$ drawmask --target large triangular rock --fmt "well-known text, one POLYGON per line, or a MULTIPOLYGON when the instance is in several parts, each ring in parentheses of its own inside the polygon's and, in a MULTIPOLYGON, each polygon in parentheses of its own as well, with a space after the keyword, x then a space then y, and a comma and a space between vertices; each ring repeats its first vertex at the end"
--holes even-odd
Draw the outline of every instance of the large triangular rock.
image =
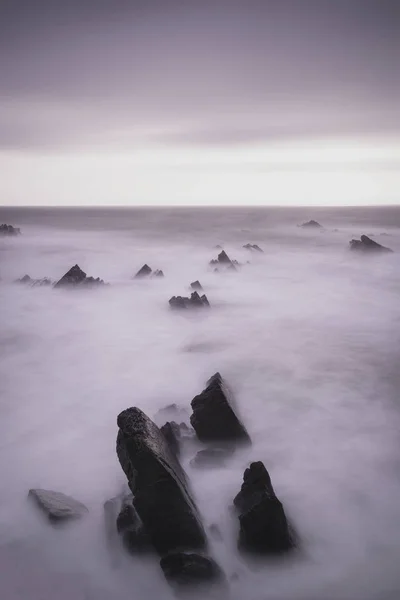
POLYGON ((87 277, 86 273, 76 264, 54 285, 54 288, 61 287, 96 286, 100 285, 104 285, 104 281, 99 278, 87 277))
POLYGON ((211 377, 202 393, 196 396, 191 403, 193 413, 190 418, 191 423, 199 439, 205 441, 237 442, 250 443, 250 438, 244 426, 239 419, 236 414, 233 407, 234 403, 232 395, 223 380, 220 374, 217 373, 211 377))
POLYGON ((146 264, 141 267, 141 268, 136 274, 134 277, 137 278, 142 278, 151 275, 152 271, 152 269, 146 264))

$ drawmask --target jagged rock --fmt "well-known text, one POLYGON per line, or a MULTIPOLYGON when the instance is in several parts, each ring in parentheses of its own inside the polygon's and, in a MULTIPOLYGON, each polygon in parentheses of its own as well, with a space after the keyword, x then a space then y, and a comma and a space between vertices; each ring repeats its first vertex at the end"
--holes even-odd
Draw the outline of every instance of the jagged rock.
POLYGON ((85 271, 84 273, 76 263, 54 286, 54 288, 61 287, 66 287, 89 286, 93 286, 104 285, 104 281, 99 278, 87 277, 85 271))
POLYGON ((232 451, 227 448, 206 448, 197 452, 196 456, 192 459, 190 463, 193 467, 200 468, 217 468, 225 465, 227 459, 232 455, 232 451))
POLYGON ((89 511, 87 507, 73 498, 62 493, 43 489, 30 489, 28 496, 32 498, 43 512, 45 513, 50 521, 56 522, 79 518, 89 511))
POLYGON ((256 244, 252 244, 248 243, 242 247, 245 248, 251 251, 256 251, 261 253, 265 252, 256 244))
POLYGON ((359 241, 354 239, 350 241, 350 249, 352 250, 364 252, 394 252, 391 249, 381 245, 367 236, 366 235, 362 235, 359 241))
POLYGON ((135 278, 142 278, 151 275, 152 271, 152 269, 146 264, 142 266, 142 267, 136 274, 134 277, 135 278))
POLYGON ((163 278, 164 276, 164 274, 162 270, 157 269, 152 273, 152 277, 159 277, 163 278))
POLYGON ((197 395, 191 402, 193 413, 189 419, 199 439, 205 441, 237 442, 250 443, 250 438, 244 426, 236 415, 232 406, 233 402, 233 398, 231 393, 224 382, 220 374, 216 373, 209 380, 206 387, 201 394, 197 395))
POLYGON ((309 220, 311 221, 306 222, 301 225, 301 227, 308 228, 308 227, 315 228, 320 228, 322 227, 318 222, 314 220, 309 220))
POLYGON ((160 428, 160 430, 164 436, 170 448, 175 455, 179 457, 180 451, 180 445, 181 431, 180 427, 176 422, 172 421, 173 422, 168 422, 160 428))
POLYGON ((12 225, 2 224, 0 226, 0 235, 7 236, 14 236, 22 234, 20 228, 13 227, 12 225))
POLYGON ((33 279, 28 275, 26 275, 21 278, 16 280, 16 283, 20 283, 34 287, 48 286, 52 285, 52 281, 48 278, 37 279, 33 279))
POLYGON ((127 477, 130 489, 134 495, 134 504, 155 549, 161 555, 180 549, 204 549, 206 545, 206 537, 197 507, 192 499, 185 474, 177 458, 171 450, 164 436, 156 425, 139 408, 129 408, 119 414, 117 421, 119 429, 117 439, 117 452, 120 463, 127 477))
MULTIPOLYGON (((217 265, 221 267, 225 267, 227 269, 232 270, 236 270, 235 263, 238 267, 240 265, 239 264, 236 260, 232 261, 224 250, 222 250, 218 256, 218 258, 216 259, 211 260, 209 264, 212 265, 217 265)), ((214 269, 214 272, 217 272, 217 269, 214 269)))
POLYGON ((198 308, 209 307, 210 305, 208 299, 204 294, 201 298, 197 291, 193 291, 190 298, 186 297, 178 296, 179 297, 173 296, 169 301, 171 308, 178 309, 198 308))
POLYGON ((294 536, 288 523, 282 504, 276 496, 267 470, 262 462, 254 462, 245 471, 241 490, 235 498, 233 503, 239 511, 240 532, 239 537, 239 548, 251 552, 263 554, 272 554, 285 552, 294 547, 294 536))
POLYGON ((197 279, 196 281, 191 283, 190 285, 191 289, 195 290, 196 291, 203 291, 203 289, 199 281, 197 279))
POLYGON ((221 583, 225 581, 225 577, 222 571, 215 561, 209 557, 194 553, 184 552, 177 552, 169 554, 161 559, 160 565, 168 582, 173 586, 184 587, 205 584, 221 583))

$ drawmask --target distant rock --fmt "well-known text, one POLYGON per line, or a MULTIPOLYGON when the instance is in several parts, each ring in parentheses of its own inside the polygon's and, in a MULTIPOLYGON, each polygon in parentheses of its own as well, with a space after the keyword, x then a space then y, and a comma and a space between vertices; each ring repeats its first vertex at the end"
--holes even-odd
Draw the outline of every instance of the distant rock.
POLYGON ((359 240, 354 239, 349 242, 351 250, 365 252, 394 252, 391 249, 381 245, 367 236, 363 234, 359 240))
POLYGON ((191 402, 193 413, 190 418, 190 422, 195 430, 198 437, 201 441, 239 442, 246 443, 250 443, 250 438, 244 426, 235 413, 233 407, 233 398, 231 393, 224 382, 220 374, 216 373, 209 380, 206 387, 201 394, 197 395, 191 402))
POLYGON ((320 228, 323 226, 318 223, 318 222, 314 220, 309 220, 311 221, 306 222, 301 225, 301 227, 308 228, 320 228))
POLYGON ((181 309, 200 308, 209 307, 210 305, 208 300, 205 295, 200 296, 196 290, 191 295, 191 297, 173 296, 169 301, 170 307, 174 309, 181 309))
POLYGON ((34 500, 37 505, 46 515, 50 521, 57 522, 80 518, 81 517, 88 512, 87 507, 73 498, 62 493, 43 489, 30 489, 28 496, 34 500))
POLYGON ((222 250, 219 254, 217 258, 218 259, 212 259, 209 263, 211 266, 216 265, 232 270, 236 270, 235 264, 238 265, 240 264, 236 261, 232 261, 224 250, 222 250))
POLYGON ((161 559, 160 565, 168 582, 173 586, 182 587, 186 587, 208 585, 218 583, 225 583, 225 577, 222 571, 215 561, 209 557, 194 553, 186 552, 176 552, 168 555, 161 559))
POLYGON ((154 277, 159 277, 163 278, 164 276, 164 274, 162 270, 156 269, 152 274, 151 276, 154 277))
POLYGON ((82 271, 76 263, 54 286, 54 288, 61 287, 78 287, 85 286, 92 287, 90 286, 96 287, 101 285, 105 285, 103 280, 99 278, 87 277, 86 273, 82 271))
POLYGON ((156 413, 155 418, 157 424, 162 423, 162 425, 166 421, 175 421, 180 423, 183 421, 189 422, 189 416, 188 411, 186 407, 178 406, 175 402, 162 408, 156 413))
POLYGON ((160 429, 138 408, 128 408, 118 415, 117 453, 121 466, 127 477, 129 486, 134 496, 134 505, 156 551, 161 555, 183 549, 204 549, 206 545, 206 537, 199 513, 190 493, 186 476, 176 456, 172 451, 160 429))
POLYGON ((199 292, 203 291, 203 289, 199 281, 197 280, 190 284, 191 289, 192 289, 199 292))
POLYGON ((239 547, 244 550, 255 553, 264 554, 278 554, 289 550, 294 547, 294 536, 288 524, 282 504, 276 496, 267 470, 262 462, 254 462, 246 469, 241 490, 234 500, 234 504, 239 511, 240 532, 239 537, 239 547))
POLYGON ((252 244, 248 243, 242 247, 245 248, 251 251, 256 251, 261 253, 265 252, 256 244, 252 244))
POLYGON ((147 277, 152 274, 152 269, 146 264, 141 267, 141 268, 136 274, 134 277, 135 278, 140 278, 147 277))
POLYGON ((232 451, 228 448, 215 448, 211 447, 199 451, 194 458, 190 461, 191 466, 198 468, 217 468, 225 466, 227 459, 232 456, 232 451))
POLYGON ((37 279, 33 279, 28 275, 26 275, 21 278, 16 280, 17 283, 21 283, 32 287, 51 286, 53 282, 48 278, 37 279))
POLYGON ((20 228, 13 227, 12 225, 2 224, 0 226, 0 236, 16 236, 21 234, 21 232, 20 228))

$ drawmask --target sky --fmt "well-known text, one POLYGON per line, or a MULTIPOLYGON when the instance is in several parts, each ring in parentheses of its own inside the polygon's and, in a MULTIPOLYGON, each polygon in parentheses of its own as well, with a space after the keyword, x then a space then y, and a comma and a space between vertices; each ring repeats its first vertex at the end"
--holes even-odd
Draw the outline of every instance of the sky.
POLYGON ((400 1, 392 0, 62 0, 0 0, 0 205, 189 204, 368 204, 400 202, 400 1))

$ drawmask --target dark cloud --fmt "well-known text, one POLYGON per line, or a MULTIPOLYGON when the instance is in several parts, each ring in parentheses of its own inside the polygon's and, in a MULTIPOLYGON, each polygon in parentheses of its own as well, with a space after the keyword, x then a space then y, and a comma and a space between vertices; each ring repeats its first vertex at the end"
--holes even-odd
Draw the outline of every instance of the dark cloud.
POLYGON ((56 147, 115 142, 123 146, 136 142, 148 133, 148 140, 157 138, 162 141, 206 144, 262 141, 278 137, 400 131, 400 87, 398 71, 400 52, 400 3, 396 0, 222 0, 191 2, 180 0, 69 0, 1 0, 0 8, 0 144, 4 147, 56 147), (165 134, 150 133, 158 130, 170 132, 165 134))

